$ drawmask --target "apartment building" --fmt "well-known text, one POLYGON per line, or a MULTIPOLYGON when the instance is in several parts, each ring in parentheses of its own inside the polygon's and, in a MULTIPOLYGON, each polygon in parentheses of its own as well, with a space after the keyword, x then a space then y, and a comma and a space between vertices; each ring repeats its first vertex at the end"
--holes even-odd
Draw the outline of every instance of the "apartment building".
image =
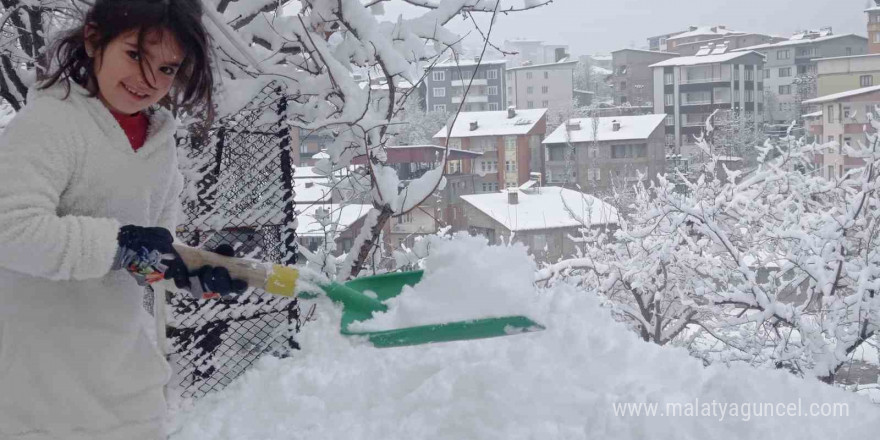
POLYGON ((765 56, 765 63, 761 77, 770 96, 765 114, 768 123, 786 124, 799 118, 804 112, 800 105, 802 100, 816 97, 817 92, 814 81, 818 72, 817 60, 821 58, 860 55, 867 53, 867 38, 853 34, 834 35, 829 27, 818 31, 801 32, 782 42, 753 46, 737 50, 744 51, 756 51, 765 56))
POLYGON ((867 144, 868 140, 865 131, 867 123, 867 114, 872 113, 876 114, 875 109, 880 103, 880 85, 828 95, 806 101, 805 104, 821 107, 821 125, 814 126, 814 133, 820 142, 836 143, 837 148, 836 152, 821 155, 817 155, 816 162, 825 177, 832 179, 845 175, 847 171, 864 165, 862 159, 854 158, 845 154, 844 145, 850 145, 867 144))
POLYGON ((868 20, 867 30, 868 32, 868 53, 873 54, 880 54, 880 0, 873 0, 874 5, 865 10, 868 20))
POLYGON ((674 149, 674 153, 689 156, 693 149, 696 136, 702 132, 706 119, 716 110, 742 112, 745 117, 752 118, 757 128, 762 120, 764 86, 760 74, 764 65, 764 56, 754 51, 726 52, 724 47, 716 47, 712 50, 706 49, 694 56, 674 58, 652 65, 654 76, 654 113, 666 115, 666 144, 674 149))
POLYGON ((637 106, 652 105, 654 97, 653 69, 649 66, 662 61, 677 57, 679 55, 674 53, 633 49, 623 49, 612 52, 612 65, 613 71, 611 81, 615 104, 637 106))
POLYGON ((660 49, 676 53, 679 46, 702 42, 704 41, 744 34, 744 32, 733 31, 729 29, 724 25, 719 25, 715 26, 691 26, 685 31, 669 36, 666 40, 666 49, 660 49))
POLYGON ((571 57, 569 49, 567 45, 559 45, 547 44, 539 40, 516 39, 512 40, 505 40, 502 45, 506 52, 516 52, 512 55, 505 55, 510 67, 517 67, 526 65, 545 64, 557 63, 571 57))
POLYGON ((573 102, 574 72, 578 61, 562 61, 557 63, 531 65, 507 69, 507 106, 524 109, 547 108, 551 114, 573 108, 573 102))
POLYGON ((457 111, 460 105, 465 112, 495 111, 504 109, 506 105, 506 62, 502 60, 467 60, 459 59, 436 64, 431 67, 425 79, 426 88, 425 99, 426 110, 451 113, 457 111), (470 85, 466 100, 463 94, 470 85))
POLYGON ((880 85, 880 53, 874 54, 859 55, 844 57, 834 57, 817 59, 817 96, 824 96, 851 90, 872 86, 876 84, 880 85))
POLYGON ((570 119, 555 129, 543 142, 546 153, 545 180, 548 185, 570 183, 575 183, 588 192, 610 190, 613 186, 622 187, 636 182, 640 172, 650 180, 665 171, 666 161, 665 130, 666 114, 570 119), (573 147, 574 157, 570 156, 573 147))
MULTIPOLYGON (((498 191, 500 189, 516 187, 530 180, 530 172, 543 172, 543 156, 541 152, 541 144, 547 129, 547 109, 522 109, 510 108, 505 111, 460 113, 449 134, 449 147, 458 149, 483 153, 482 157, 471 164, 453 160, 449 161, 447 172, 453 174, 459 170, 466 174, 475 174, 474 185, 477 193, 498 191)), ((438 145, 445 145, 448 127, 443 127, 434 137, 438 145)))

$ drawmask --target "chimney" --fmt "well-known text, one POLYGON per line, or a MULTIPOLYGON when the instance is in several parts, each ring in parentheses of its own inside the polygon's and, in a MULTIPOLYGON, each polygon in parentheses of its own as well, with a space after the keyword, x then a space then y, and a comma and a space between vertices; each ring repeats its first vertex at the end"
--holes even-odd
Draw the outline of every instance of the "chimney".
POLYGON ((474 121, 470 122, 469 130, 471 131, 475 131, 478 129, 479 125, 478 126, 478 121, 474 121))
POLYGON ((306 182, 305 184, 305 188, 312 188, 314 186, 314 182, 306 182))
POLYGON ((512 189, 508 189, 508 204, 513 205, 517 205, 518 203, 518 189, 514 188, 510 188, 512 189))
POLYGON ((566 130, 569 131, 578 131, 581 129, 581 125, 579 120, 576 120, 572 119, 567 121, 566 126, 566 130))
POLYGON ((699 28, 696 26, 689 26, 688 31, 695 31, 699 28))
POLYGON ((617 120, 613 120, 612 123, 612 128, 614 132, 616 132, 620 131, 621 125, 619 121, 617 120))
POLYGON ((507 110, 507 118, 510 119, 514 118, 516 115, 516 111, 514 106, 510 106, 507 110))

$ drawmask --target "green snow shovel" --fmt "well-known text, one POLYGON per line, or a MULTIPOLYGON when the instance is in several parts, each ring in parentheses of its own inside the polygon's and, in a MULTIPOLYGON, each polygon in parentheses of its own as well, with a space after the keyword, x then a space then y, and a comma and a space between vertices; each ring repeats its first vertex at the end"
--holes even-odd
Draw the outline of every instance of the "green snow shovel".
MULTIPOLYGON (((366 337, 375 347, 390 347, 495 337, 544 330, 543 326, 524 316, 497 317, 379 331, 352 331, 347 328, 351 322, 369 320, 374 312, 388 311, 384 301, 400 294, 405 285, 412 286, 419 282, 423 274, 422 270, 358 278, 343 284, 333 282, 319 287, 330 299, 342 305, 341 333, 345 335, 366 337)), ((299 270, 293 267, 269 264, 247 259, 227 257, 181 245, 175 243, 175 247, 189 269, 197 269, 204 265, 221 266, 228 269, 232 277, 246 281, 252 287, 260 287, 269 293, 290 297, 296 295, 299 270)), ((314 294, 299 292, 299 298, 315 298, 314 294)))

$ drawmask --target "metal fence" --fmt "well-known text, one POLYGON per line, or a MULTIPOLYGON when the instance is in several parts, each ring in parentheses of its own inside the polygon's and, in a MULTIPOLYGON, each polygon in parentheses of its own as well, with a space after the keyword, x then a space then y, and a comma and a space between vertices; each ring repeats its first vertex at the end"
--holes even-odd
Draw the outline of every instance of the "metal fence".
MULTIPOLYGON (((280 84, 274 82, 267 85, 240 111, 221 119, 202 136, 206 141, 192 135, 180 140, 181 167, 188 183, 183 197, 185 217, 177 232, 178 237, 191 246, 212 249, 227 242, 235 248, 236 255, 287 264, 296 263, 296 211, 292 182, 294 171, 290 148, 290 127, 286 124, 287 99, 280 84)), ((184 398, 198 398, 209 392, 220 390, 241 374, 261 356, 268 353, 284 357, 299 347, 294 337, 301 325, 299 308, 296 299, 277 297, 256 289, 240 297, 222 300, 195 300, 176 294, 166 294, 168 356, 175 373, 168 389, 184 398)))

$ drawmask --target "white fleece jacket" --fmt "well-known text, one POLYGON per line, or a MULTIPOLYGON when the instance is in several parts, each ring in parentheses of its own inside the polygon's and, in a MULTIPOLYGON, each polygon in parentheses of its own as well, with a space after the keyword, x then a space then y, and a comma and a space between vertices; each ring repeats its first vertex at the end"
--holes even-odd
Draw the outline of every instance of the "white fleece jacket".
POLYGON ((30 90, 28 104, 10 123, 0 138, 0 439, 154 439, 161 438, 166 408, 162 387, 170 377, 170 369, 148 334, 154 330, 142 305, 144 292, 125 271, 108 272, 117 247, 117 235, 120 225, 162 226, 174 232, 183 179, 177 168, 174 117, 163 109, 151 113, 147 143, 136 154, 116 120, 98 99, 88 97, 84 89, 72 83, 69 97, 61 84, 44 91, 30 90))

